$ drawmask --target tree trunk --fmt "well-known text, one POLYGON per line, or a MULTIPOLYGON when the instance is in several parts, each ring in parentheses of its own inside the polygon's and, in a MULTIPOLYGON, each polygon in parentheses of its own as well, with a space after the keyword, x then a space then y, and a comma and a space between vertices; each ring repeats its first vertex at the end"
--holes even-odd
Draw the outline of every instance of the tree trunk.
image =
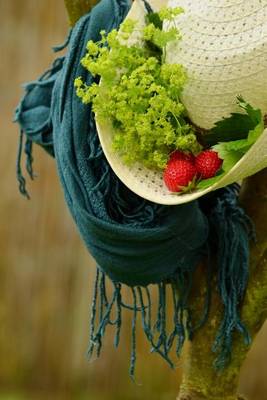
MULTIPOLYGON (((187 349, 185 353, 184 373, 179 400, 221 400, 232 400, 243 399, 238 393, 238 387, 240 370, 250 348, 244 344, 239 336, 235 337, 231 364, 221 373, 216 372, 213 365, 215 355, 211 350, 221 316, 222 306, 215 290, 212 296, 210 316, 207 324, 196 333, 192 342, 187 349)), ((251 244, 251 261, 250 266, 251 274, 245 299, 242 308, 242 317, 250 332, 253 339, 259 331, 267 318, 267 184, 267 168, 259 173, 245 180, 240 195, 240 202, 254 223, 257 236, 257 242, 251 244)), ((191 302, 191 306, 195 315, 199 315, 204 301, 205 280, 203 270, 204 266, 198 272, 191 302)))

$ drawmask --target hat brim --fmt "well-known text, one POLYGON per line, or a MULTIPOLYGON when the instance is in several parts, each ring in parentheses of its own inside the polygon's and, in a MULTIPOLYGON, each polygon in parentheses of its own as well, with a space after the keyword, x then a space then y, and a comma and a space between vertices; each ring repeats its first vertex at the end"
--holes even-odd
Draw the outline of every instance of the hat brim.
MULTIPOLYGON (((119 155, 112 148, 113 129, 110 121, 99 121, 96 116, 96 122, 98 134, 103 151, 111 167, 120 180, 131 190, 138 195, 152 202, 165 205, 176 205, 190 202, 203 196, 208 193, 243 179, 256 173, 267 166, 267 128, 257 141, 232 169, 213 185, 203 190, 197 190, 192 193, 178 194, 169 192, 163 181, 162 172, 149 169, 140 164, 136 164, 132 166, 127 166, 119 155)), ((143 4, 140 0, 136 0, 133 5, 127 17, 138 21, 139 25, 144 25, 146 13, 143 4)))

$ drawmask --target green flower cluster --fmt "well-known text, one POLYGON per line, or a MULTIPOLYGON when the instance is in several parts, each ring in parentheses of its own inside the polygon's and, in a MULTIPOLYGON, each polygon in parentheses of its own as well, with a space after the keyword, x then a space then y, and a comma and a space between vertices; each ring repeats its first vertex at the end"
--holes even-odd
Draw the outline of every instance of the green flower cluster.
POLYGON ((181 64, 164 64, 166 46, 171 41, 180 37, 179 31, 175 28, 163 31, 162 26, 163 19, 173 20, 175 16, 182 12, 181 8, 174 9, 164 8, 158 14, 150 15, 145 27, 140 29, 135 21, 127 19, 121 26, 119 32, 114 30, 109 33, 101 32, 101 40, 96 43, 89 41, 87 47, 87 53, 81 62, 84 67, 95 77, 101 77, 101 83, 88 86, 79 77, 75 81, 77 94, 85 104, 92 103, 94 111, 99 119, 112 121, 114 128, 113 147, 123 158, 126 163, 131 164, 139 161, 149 168, 165 168, 171 152, 177 149, 196 152, 201 149, 191 125, 186 122, 186 111, 180 100, 180 96, 187 79, 186 72, 181 64), (135 36, 139 38, 133 40, 135 36))

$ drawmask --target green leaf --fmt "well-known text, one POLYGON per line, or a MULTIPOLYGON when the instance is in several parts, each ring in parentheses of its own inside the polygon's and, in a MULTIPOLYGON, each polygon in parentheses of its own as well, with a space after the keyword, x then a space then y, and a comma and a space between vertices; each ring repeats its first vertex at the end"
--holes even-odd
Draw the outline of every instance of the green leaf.
POLYGON ((163 28, 163 23, 161 19, 160 18, 158 13, 148 13, 146 17, 146 22, 148 23, 152 23, 155 27, 160 29, 161 31, 163 28))
POLYGON ((262 115, 261 110, 254 108, 241 97, 237 97, 238 105, 247 114, 236 113, 232 113, 230 117, 222 119, 215 124, 215 127, 210 130, 207 134, 203 135, 203 140, 205 145, 211 146, 219 142, 225 142, 246 139, 250 131, 254 130, 258 124, 262 123, 262 115))
POLYGON ((224 172, 217 175, 214 177, 200 181, 197 185, 197 189, 203 190, 211 186, 219 181, 225 174, 225 172, 224 172))
POLYGON ((248 112, 252 113, 251 117, 254 118, 254 122, 259 121, 259 122, 253 130, 250 130, 246 139, 232 141, 228 142, 224 142, 220 143, 213 147, 214 150, 218 152, 219 156, 223 161, 222 170, 226 173, 231 170, 257 140, 260 136, 264 130, 264 124, 261 112, 257 114, 258 113, 251 110, 248 112))
POLYGON ((249 133, 246 139, 232 141, 223 143, 216 146, 214 146, 214 150, 218 151, 218 146, 222 145, 223 144, 224 146, 224 151, 227 152, 233 151, 235 152, 239 152, 243 154, 245 154, 254 143, 255 143, 262 133, 264 129, 264 124, 262 120, 253 130, 252 129, 249 133))
POLYGON ((240 159, 241 159, 244 154, 242 152, 233 150, 229 150, 227 147, 228 143, 221 143, 217 145, 213 147, 213 149, 218 152, 220 158, 223 159, 223 163, 222 168, 224 172, 227 172, 231 170, 240 159))
POLYGON ((259 124, 262 120, 262 113, 260 109, 253 108, 252 106, 243 99, 243 97, 239 96, 237 98, 239 106, 245 111, 250 118, 253 123, 254 123, 254 127, 259 124))
POLYGON ((145 41, 145 46, 147 50, 148 50, 151 57, 154 57, 158 59, 159 60, 161 60, 163 52, 161 48, 156 45, 151 41, 145 41))
POLYGON ((255 129, 250 131, 248 137, 247 141, 250 146, 254 144, 259 138, 263 132, 265 128, 264 124, 264 120, 262 119, 260 123, 255 127, 255 129))
POLYGON ((254 128, 254 124, 249 116, 244 114, 233 113, 229 118, 226 118, 216 123, 215 127, 208 132, 210 133, 203 135, 203 139, 206 146, 211 146, 219 142, 223 142, 241 139, 243 139, 247 137, 249 131, 254 128))

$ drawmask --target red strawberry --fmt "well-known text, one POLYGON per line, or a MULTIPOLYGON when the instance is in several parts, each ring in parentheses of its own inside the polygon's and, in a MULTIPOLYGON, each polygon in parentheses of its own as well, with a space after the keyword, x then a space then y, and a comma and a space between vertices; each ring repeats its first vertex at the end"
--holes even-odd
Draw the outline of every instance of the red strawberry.
POLYGON ((163 175, 164 181, 168 189, 172 192, 178 192, 182 191, 186 187, 193 181, 197 173, 196 167, 195 167, 194 163, 186 159, 171 159, 168 163, 163 175))
POLYGON ((193 154, 191 153, 187 153, 177 150, 176 150, 170 154, 170 158, 169 161, 178 160, 182 160, 180 159, 191 161, 193 163, 195 158, 193 154))
POLYGON ((221 167, 223 160, 219 158, 218 153, 212 150, 205 150, 200 153, 195 159, 195 165, 198 173, 202 179, 207 179, 215 176, 218 171, 221 167))

